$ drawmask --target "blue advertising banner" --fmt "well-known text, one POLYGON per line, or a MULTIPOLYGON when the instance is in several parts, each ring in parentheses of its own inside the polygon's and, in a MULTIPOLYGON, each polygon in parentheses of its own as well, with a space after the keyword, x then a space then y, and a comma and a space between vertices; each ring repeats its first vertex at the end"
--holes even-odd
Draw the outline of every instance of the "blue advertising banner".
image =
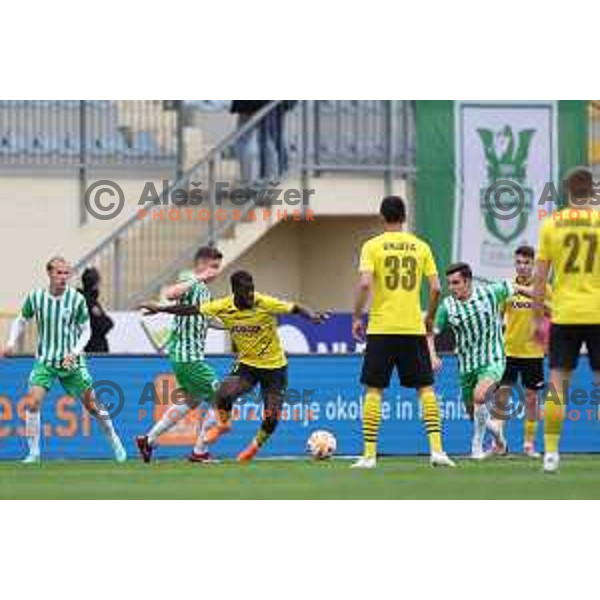
POLYGON ((362 352, 365 343, 356 342, 352 337, 351 329, 352 319, 351 313, 333 313, 327 321, 321 324, 315 324, 295 315, 282 315, 278 317, 279 323, 278 330, 287 353, 349 353, 362 352))
MULTIPOLYGON (((356 455, 362 451, 361 420, 361 387, 358 381, 362 357, 355 354, 290 356, 290 391, 278 430, 262 452, 263 456, 303 455, 309 433, 317 429, 331 430, 337 438, 339 455, 356 455)), ((100 398, 114 415, 114 423, 126 446, 131 458, 137 457, 133 437, 147 431, 168 406, 170 394, 176 387, 167 358, 154 357, 91 357, 89 361, 100 398)), ((78 401, 68 397, 57 384, 47 396, 43 409, 43 432, 42 449, 44 458, 61 459, 111 458, 111 453, 96 424, 82 409, 78 401)), ((22 458, 26 452, 26 443, 23 437, 27 379, 33 361, 29 358, 12 358, 0 362, 0 461, 22 458)), ((382 454, 409 454, 428 453, 428 448, 415 392, 400 387, 395 383, 385 394, 379 449, 382 454)), ((565 452, 600 452, 600 434, 597 400, 593 394, 591 373, 584 358, 576 373, 572 388, 578 390, 569 407, 561 448, 565 452)), ((472 428, 459 399, 456 359, 445 356, 443 370, 437 375, 436 386, 444 420, 444 437, 446 449, 452 454, 469 453, 472 428)), ((214 453, 221 457, 234 457, 252 438, 260 424, 260 405, 257 397, 252 396, 235 405, 233 432, 215 444, 214 453)), ((183 457, 194 442, 198 416, 195 414, 162 438, 157 457, 183 457)), ((523 416, 507 423, 509 446, 518 451, 522 445, 523 416)), ((227 355, 208 359, 222 377, 233 362, 227 355)))

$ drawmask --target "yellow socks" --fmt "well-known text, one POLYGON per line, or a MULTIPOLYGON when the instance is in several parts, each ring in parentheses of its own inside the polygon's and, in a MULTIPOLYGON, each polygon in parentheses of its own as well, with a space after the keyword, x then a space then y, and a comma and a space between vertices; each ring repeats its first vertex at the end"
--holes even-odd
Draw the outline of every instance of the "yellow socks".
POLYGON ((258 446, 262 446, 269 439, 271 435, 272 434, 268 433, 261 428, 257 433, 255 437, 255 442, 256 442, 258 446))
MULTIPOLYGON (((377 454, 377 439, 381 418, 382 391, 377 389, 369 388, 365 394, 363 410, 364 457, 375 458, 377 454)), ((419 391, 419 396, 423 411, 423 417, 431 451, 437 453, 442 452, 441 427, 440 411, 434 391, 430 388, 419 391)))
POLYGON ((534 443, 537 431, 537 424, 538 426, 537 420, 532 420, 524 419, 524 444, 532 444, 534 443))
POLYGON ((558 453, 559 441, 564 417, 563 390, 556 390, 556 394, 547 394, 544 404, 544 449, 546 453, 558 453))
POLYGON ((437 453, 442 452, 441 429, 441 423, 439 407, 435 393, 431 388, 420 389, 419 396, 423 411, 423 418, 427 435, 429 440, 430 451, 437 453))
POLYGON ((364 456, 368 458, 375 458, 377 454, 377 439, 381 418, 381 408, 382 394, 381 390, 369 388, 365 395, 363 409, 363 427, 364 449, 364 456))

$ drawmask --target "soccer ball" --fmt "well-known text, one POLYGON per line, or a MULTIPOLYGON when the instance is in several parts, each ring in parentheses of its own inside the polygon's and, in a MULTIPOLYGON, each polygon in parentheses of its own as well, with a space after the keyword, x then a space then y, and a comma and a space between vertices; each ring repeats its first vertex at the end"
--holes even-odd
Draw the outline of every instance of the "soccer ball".
POLYGON ((313 432, 309 437, 307 443, 307 452, 311 454, 314 459, 319 460, 329 459, 335 452, 337 444, 335 436, 328 431, 323 430, 319 430, 313 432))

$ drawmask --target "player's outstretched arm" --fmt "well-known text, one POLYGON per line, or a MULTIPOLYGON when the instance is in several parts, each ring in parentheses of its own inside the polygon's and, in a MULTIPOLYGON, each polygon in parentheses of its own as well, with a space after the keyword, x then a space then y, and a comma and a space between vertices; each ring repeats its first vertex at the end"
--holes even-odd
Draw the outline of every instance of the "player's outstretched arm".
POLYGON ((520 294, 529 298, 535 298, 536 294, 534 286, 525 286, 517 284, 513 284, 514 291, 516 294, 520 294))
POLYGON ((153 315, 161 313, 171 314, 181 316, 194 316, 198 314, 198 307, 195 305, 163 305, 157 302, 149 301, 139 305, 138 308, 145 315, 153 315))
POLYGON ((9 333, 8 339, 4 347, 0 349, 0 357, 8 357, 14 354, 16 345, 26 326, 27 320, 20 312, 19 314, 12 323, 9 333))
POLYGON ((177 300, 187 293, 191 289, 195 282, 195 278, 189 278, 188 280, 176 283, 171 285, 167 287, 164 293, 165 298, 169 301, 173 301, 177 300))
POLYGON ((167 300, 172 301, 178 300, 190 290, 196 282, 204 282, 214 278, 219 272, 213 267, 208 267, 199 273, 191 273, 190 276, 183 281, 180 281, 167 287, 165 291, 165 296, 167 300))
POLYGON ((309 309, 298 304, 294 304, 294 306, 292 310, 292 314, 297 314, 306 319, 312 322, 317 324, 321 324, 328 320, 331 316, 329 312, 319 312, 313 311, 309 309))
POLYGON ((216 318, 210 318, 208 322, 208 327, 212 329, 219 330, 227 330, 227 328, 220 319, 216 318))

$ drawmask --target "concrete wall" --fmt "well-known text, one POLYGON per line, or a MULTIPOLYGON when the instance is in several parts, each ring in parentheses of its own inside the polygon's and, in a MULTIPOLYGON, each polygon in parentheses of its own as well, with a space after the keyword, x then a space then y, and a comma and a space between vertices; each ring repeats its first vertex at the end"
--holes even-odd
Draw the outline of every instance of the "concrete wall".
MULTIPOLYGON (((227 269, 226 275, 239 268, 245 268, 255 273, 260 288, 279 295, 297 298, 305 303, 340 310, 349 310, 360 244, 377 230, 377 210, 384 191, 381 177, 361 177, 342 174, 311 179, 310 184, 316 192, 310 198, 316 222, 287 222, 278 224, 262 239, 248 250, 227 269)), ((160 194, 162 178, 168 178, 168 174, 141 175, 139 179, 116 177, 116 181, 125 192, 126 205, 118 217, 107 221, 90 218, 84 226, 79 225, 79 183, 74 173, 67 176, 32 177, 11 175, 0 177, 0 191, 4 208, 0 222, 0 253, 3 258, 0 288, 0 310, 13 310, 18 308, 24 294, 32 288, 46 283, 45 264, 50 255, 61 254, 73 261, 80 259, 136 211, 140 195, 146 181, 154 181, 160 194)), ((394 192, 405 194, 403 182, 398 180, 394 192)), ((299 188, 299 182, 289 181, 286 186, 299 188)), ((227 284, 220 284, 219 292, 227 292, 227 284)), ((91 181, 107 177, 94 176, 91 181)))
MULTIPOLYGON (((47 177, 5 176, 0 178, 0 197, 2 201, 2 211, 0 219, 0 255, 2 259, 2 282, 0 286, 0 308, 6 309, 18 306, 22 295, 34 286, 45 284, 46 278, 44 264, 51 255, 61 254, 74 262, 94 247, 135 211, 144 184, 147 180, 156 182, 157 192, 161 192, 161 174, 138 179, 114 177, 115 182, 123 189, 126 201, 125 206, 119 216, 111 220, 100 220, 89 218, 87 224, 79 226, 79 182, 74 174, 62 177, 52 176, 47 177)), ((102 196, 102 202, 108 202, 110 198, 102 196)), ((92 181, 103 178, 94 176, 92 181)))
POLYGON ((348 311, 352 309, 352 292, 356 277, 360 247, 365 240, 379 232, 379 219, 374 216, 364 217, 319 217, 312 223, 282 223, 278 225, 223 273, 221 280, 212 286, 214 295, 229 294, 228 278, 235 270, 244 269, 253 273, 257 287, 261 291, 286 298, 293 299, 317 308, 348 311))

